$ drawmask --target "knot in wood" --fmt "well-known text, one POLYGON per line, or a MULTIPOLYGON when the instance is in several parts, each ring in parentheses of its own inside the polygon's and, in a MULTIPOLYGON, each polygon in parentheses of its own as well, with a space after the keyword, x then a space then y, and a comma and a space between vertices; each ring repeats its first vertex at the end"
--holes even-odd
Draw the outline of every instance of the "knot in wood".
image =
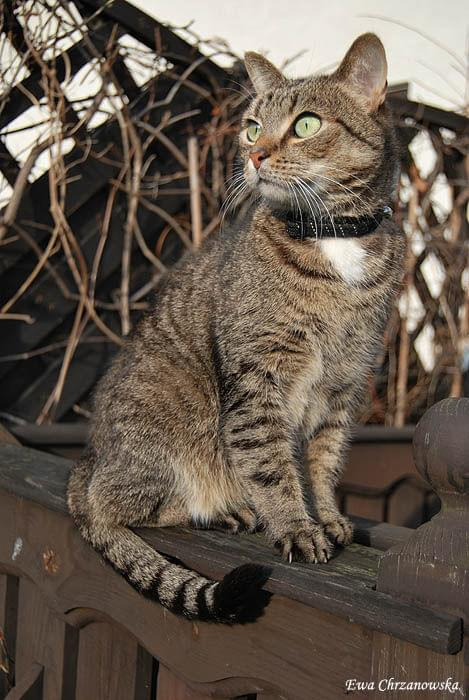
POLYGON ((58 554, 48 547, 42 554, 43 564, 44 569, 47 573, 52 574, 56 574, 60 567, 60 559, 58 554))
POLYGON ((469 495, 469 398, 451 398, 440 401, 426 412, 416 427, 413 443, 414 457, 416 465, 421 475, 434 489, 442 497, 452 494, 469 495))

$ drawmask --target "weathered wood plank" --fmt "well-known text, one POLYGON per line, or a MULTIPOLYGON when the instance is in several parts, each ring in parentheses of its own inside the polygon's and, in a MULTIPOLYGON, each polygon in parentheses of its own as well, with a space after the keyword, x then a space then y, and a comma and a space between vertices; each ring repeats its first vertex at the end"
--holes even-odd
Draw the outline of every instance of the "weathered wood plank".
POLYGON ((370 425, 357 425, 353 432, 353 440, 368 443, 411 443, 414 432, 414 426, 406 426, 399 428, 390 426, 370 425))
POLYGON ((110 567, 104 565, 99 556, 84 543, 68 517, 7 493, 0 491, 0 570, 7 570, 30 578, 44 594, 51 609, 66 617, 70 624, 80 627, 102 620, 111 621, 132 635, 156 658, 199 692, 232 697, 259 692, 275 692, 293 700, 310 700, 313 683, 321 700, 336 700, 351 673, 367 674, 371 656, 371 637, 365 629, 342 618, 279 596, 273 597, 263 617, 254 624, 230 627, 191 622, 171 614, 160 606, 141 597, 110 567), (54 552, 57 565, 55 573, 39 567, 45 547, 54 552), (24 542, 19 556, 11 562, 11 551, 18 536, 24 542))
POLYGON ((379 564, 378 589, 388 594, 420 604, 433 606, 459 615, 469 624, 469 452, 469 398, 449 399, 440 401, 428 410, 417 426, 414 441, 414 456, 419 473, 441 498, 442 508, 431 520, 415 530, 403 544, 395 546, 384 554, 379 564))
MULTIPOLYGON (((44 697, 48 700, 63 700, 65 696, 63 681, 67 667, 74 666, 77 657, 72 658, 70 645, 65 656, 66 623, 51 612, 46 603, 43 593, 29 579, 23 578, 20 581, 18 612, 18 618, 15 677, 16 685, 20 684, 34 664, 38 664, 44 669, 43 680, 43 687, 44 697)), ((55 565, 51 559, 50 566, 55 565)))
POLYGON ((208 700, 216 698, 216 696, 202 694, 192 689, 163 665, 160 665, 158 675, 158 682, 156 700, 208 700))
MULTIPOLYGON (((461 622, 458 616, 438 612, 430 608, 414 605, 373 590, 380 553, 372 548, 353 545, 337 554, 327 565, 287 564, 276 557, 261 536, 232 537, 213 531, 174 530, 169 528, 140 530, 140 534, 159 551, 178 558, 186 565, 214 578, 219 578, 237 565, 254 560, 270 567, 272 572, 266 587, 269 591, 326 611, 372 629, 384 632, 440 652, 457 652, 461 645, 461 622)), ((5 445, 0 447, 0 487, 66 514, 65 487, 70 462, 25 448, 5 445)))
POLYGON ((65 630, 63 661, 62 680, 62 700, 67 700, 71 698, 75 699, 78 658, 79 636, 79 630, 67 624, 65 630))
POLYGON ((40 425, 30 423, 15 425, 10 428, 12 433, 18 440, 31 446, 38 445, 58 444, 70 445, 84 445, 86 443, 88 435, 88 423, 84 422, 69 423, 65 422, 40 425))
POLYGON ((391 700, 400 700, 404 697, 415 697, 421 700, 429 700, 467 697, 466 693, 469 689, 464 680, 464 666, 463 651, 456 655, 443 655, 429 651, 425 651, 421 648, 406 642, 376 632, 373 636, 373 649, 371 673, 369 679, 375 683, 376 697, 385 697, 391 700), (433 682, 442 684, 442 688, 424 690, 404 691, 392 686, 390 679, 400 683, 418 682, 423 683, 433 682), (445 690, 444 686, 448 680, 452 683, 459 686, 458 691, 454 688, 445 690), (386 689, 380 691, 379 683, 386 689))
POLYGON ((6 444, 10 444, 18 446, 21 445, 17 438, 2 425, 0 423, 0 443, 6 444))
POLYGON ((80 630, 76 693, 76 700, 89 700, 94 697, 103 700, 128 700, 134 697, 135 681, 135 674, 137 666, 137 643, 130 633, 123 629, 105 622, 93 622, 80 630))
POLYGON ((5 613, 7 590, 7 575, 0 575, 0 699, 3 699, 6 695, 10 687, 10 675, 9 670, 10 664, 5 635, 5 613))
POLYGON ((40 664, 34 663, 31 666, 15 686, 8 694, 4 700, 44 700, 43 693, 43 677, 44 669, 40 664))
MULTIPOLYGON (((20 114, 30 107, 32 103, 31 96, 40 99, 44 93, 44 89, 40 79, 40 66, 32 59, 26 63, 32 72, 20 83, 12 87, 2 111, 0 122, 0 128, 4 128, 20 114)), ((69 73, 76 74, 84 65, 92 60, 93 56, 88 47, 87 38, 70 47, 66 52, 54 56, 54 61, 49 63, 49 69, 54 69, 59 82, 63 81, 69 73)), ((94 45, 98 51, 104 52, 107 43, 115 27, 114 23, 110 22, 105 23, 100 22, 99 32, 93 32, 91 36, 94 45)))
MULTIPOLYGON (((130 4, 121 0, 115 0, 112 4, 105 8, 103 12, 104 16, 115 21, 122 27, 129 29, 134 37, 151 48, 155 48, 155 40, 157 36, 160 38, 163 49, 163 55, 170 57, 175 64, 188 64, 194 62, 202 56, 198 50, 165 26, 130 4)), ((199 77, 206 75, 216 77, 219 82, 226 78, 225 71, 207 58, 193 73, 199 77)), ((78 0, 78 5, 81 11, 82 15, 86 16, 86 9, 91 12, 101 7, 99 0, 78 0)))
POLYGON ((411 528, 389 524, 384 522, 379 522, 355 516, 351 518, 354 524, 354 541, 365 546, 370 546, 379 550, 384 551, 395 545, 402 544, 407 541, 413 531, 411 528))
POLYGON ((469 120, 464 115, 451 112, 412 101, 399 95, 390 94, 389 99, 390 106, 395 115, 403 117, 412 117, 420 124, 429 124, 454 130, 457 134, 464 134, 468 132, 469 128, 469 120))
POLYGON ((0 646, 0 656, 4 670, 0 672, 0 698, 4 698, 13 685, 15 673, 15 659, 17 628, 18 600, 19 582, 17 577, 10 575, 0 574, 0 628, 2 636, 2 640, 0 646))
POLYGON ((32 499, 47 508, 51 508, 63 513, 67 513, 66 500, 66 479, 70 465, 69 461, 52 455, 12 445, 0 445, 0 488, 28 499, 32 499))
MULTIPOLYGON (((405 542, 387 550, 380 562, 377 583, 378 589, 399 598, 418 604, 428 605, 460 616, 465 626, 469 623, 469 474, 469 398, 453 399, 449 398, 439 402, 428 410, 417 426, 413 443, 416 466, 423 479, 429 483, 441 499, 442 508, 430 521, 417 528, 405 542)), ((469 646, 466 634, 465 641, 466 666, 463 671, 462 653, 452 660, 435 656, 433 665, 430 657, 415 654, 404 645, 386 641, 379 659, 389 667, 400 657, 402 667, 409 666, 417 681, 444 680, 457 673, 464 697, 469 696, 469 646), (416 667, 417 659, 421 661, 416 667)), ((450 691, 445 692, 440 697, 450 696, 450 691)))
POLYGON ((158 669, 158 663, 143 647, 139 645, 137 651, 137 655, 135 677, 135 686, 133 700, 154 700, 156 689, 156 680, 158 669))
POLYGON ((459 617, 440 613, 430 608, 410 604, 375 591, 372 587, 369 570, 362 566, 361 559, 375 554, 375 550, 354 545, 338 553, 327 565, 287 564, 275 558, 259 537, 251 536, 233 538, 228 545, 225 536, 215 532, 197 533, 197 537, 189 530, 178 530, 177 535, 169 529, 141 530, 140 534, 158 550, 180 559, 185 565, 217 578, 235 566, 251 561, 255 561, 271 567, 272 571, 265 588, 270 591, 345 618, 371 629, 378 630, 444 653, 454 653, 461 648, 462 638, 461 621, 459 617))

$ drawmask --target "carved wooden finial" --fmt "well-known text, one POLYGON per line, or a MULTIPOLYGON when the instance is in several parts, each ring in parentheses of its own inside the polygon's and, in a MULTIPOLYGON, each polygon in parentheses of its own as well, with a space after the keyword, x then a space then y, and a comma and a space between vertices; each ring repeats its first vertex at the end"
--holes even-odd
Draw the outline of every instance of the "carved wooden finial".
POLYGON ((417 426, 413 441, 415 462, 418 470, 423 478, 428 482, 446 505, 449 496, 463 496, 462 505, 469 505, 467 499, 469 495, 469 398, 460 399, 446 399, 436 404, 427 411, 417 426))
POLYGON ((443 400, 427 411, 416 428, 414 439, 414 456, 418 470, 422 476, 434 489, 442 501, 440 512, 416 530, 404 544, 398 545, 385 552, 380 562, 377 587, 380 591, 458 614, 469 625, 469 398, 443 400))

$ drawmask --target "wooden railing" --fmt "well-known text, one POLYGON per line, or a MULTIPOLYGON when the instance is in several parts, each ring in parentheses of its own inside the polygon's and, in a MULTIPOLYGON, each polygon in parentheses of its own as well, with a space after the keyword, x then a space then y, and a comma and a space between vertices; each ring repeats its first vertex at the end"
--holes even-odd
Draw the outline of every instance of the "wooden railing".
POLYGON ((416 530, 358 520, 354 545, 340 552, 326 565, 286 564, 275 557, 260 536, 231 537, 217 532, 164 529, 140 531, 142 536, 157 549, 216 579, 238 564, 248 561, 267 562, 273 571, 265 588, 273 594, 263 617, 255 623, 232 627, 187 621, 140 597, 83 542, 66 512, 65 487, 70 461, 3 440, 0 450, 0 697, 52 700, 202 700, 209 697, 309 700, 336 700, 347 692, 362 694, 357 683, 371 683, 365 697, 383 697, 382 683, 388 683, 386 698, 457 698, 468 692, 467 638, 463 635, 469 621, 469 400, 445 400, 431 409, 418 426, 414 441, 417 469, 442 498, 442 512, 416 530), (402 692, 391 684, 396 683, 441 683, 440 688, 402 692))

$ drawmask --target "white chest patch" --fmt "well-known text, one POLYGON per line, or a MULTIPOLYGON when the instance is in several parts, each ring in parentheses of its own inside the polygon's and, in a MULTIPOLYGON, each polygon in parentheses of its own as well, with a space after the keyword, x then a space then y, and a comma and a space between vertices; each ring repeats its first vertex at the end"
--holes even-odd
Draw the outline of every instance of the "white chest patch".
POLYGON ((320 241, 321 251, 324 255, 334 267, 338 273, 347 283, 352 284, 360 281, 363 275, 364 269, 364 263, 367 253, 358 240, 350 239, 341 239, 329 238, 320 241))

